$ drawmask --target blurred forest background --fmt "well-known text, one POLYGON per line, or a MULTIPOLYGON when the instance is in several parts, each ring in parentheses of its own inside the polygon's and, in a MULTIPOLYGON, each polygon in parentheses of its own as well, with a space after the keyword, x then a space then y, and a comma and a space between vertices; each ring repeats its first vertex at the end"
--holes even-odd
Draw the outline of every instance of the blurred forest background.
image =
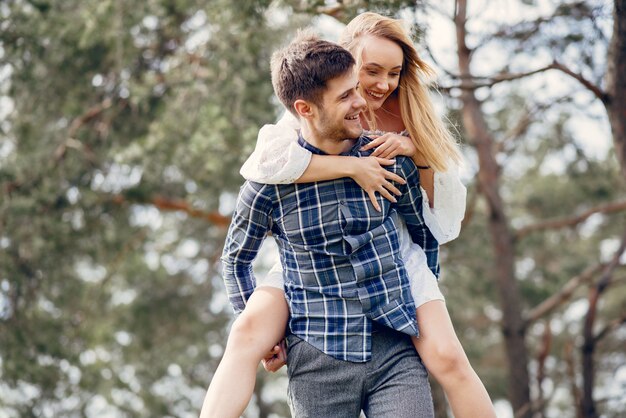
MULTIPOLYGON (((185 0, 9 0, 0 2, 0 417, 195 417, 222 352, 232 317, 220 275, 219 256, 241 177, 237 170, 253 149, 259 127, 275 120, 282 111, 273 95, 269 77, 269 57, 273 50, 290 39, 296 28, 311 24, 331 38, 357 13, 370 9, 407 20, 421 55, 438 70, 440 91, 433 96, 458 133, 467 162, 468 210, 460 238, 442 248, 442 287, 459 336, 503 417, 626 417, 626 274, 624 252, 626 221, 626 1, 480 0, 411 1, 185 0)), ((287 417, 285 371, 274 375, 259 373, 256 395, 246 417, 287 417)), ((434 386, 438 418, 449 416, 440 390, 434 386)), ((259 275, 268 267, 260 260, 259 275)))

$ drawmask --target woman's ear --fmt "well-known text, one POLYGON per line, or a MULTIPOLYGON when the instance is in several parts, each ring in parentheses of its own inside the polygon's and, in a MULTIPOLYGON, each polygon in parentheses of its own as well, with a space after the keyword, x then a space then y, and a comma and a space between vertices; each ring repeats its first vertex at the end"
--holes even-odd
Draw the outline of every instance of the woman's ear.
POLYGON ((293 103, 294 108, 299 116, 305 118, 310 118, 314 116, 314 105, 313 105, 306 101, 302 99, 298 99, 293 103))

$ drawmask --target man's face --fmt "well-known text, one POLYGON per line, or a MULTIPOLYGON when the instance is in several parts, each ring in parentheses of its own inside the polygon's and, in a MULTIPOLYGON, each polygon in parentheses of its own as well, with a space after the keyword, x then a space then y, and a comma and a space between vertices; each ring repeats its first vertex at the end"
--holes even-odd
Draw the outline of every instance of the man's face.
POLYGON ((327 87, 323 94, 320 106, 317 106, 318 111, 312 122, 312 123, 321 139, 341 141, 347 139, 357 139, 361 134, 363 129, 359 117, 360 113, 366 109, 366 103, 357 90, 358 82, 356 72, 350 71, 344 75, 327 81, 327 87))

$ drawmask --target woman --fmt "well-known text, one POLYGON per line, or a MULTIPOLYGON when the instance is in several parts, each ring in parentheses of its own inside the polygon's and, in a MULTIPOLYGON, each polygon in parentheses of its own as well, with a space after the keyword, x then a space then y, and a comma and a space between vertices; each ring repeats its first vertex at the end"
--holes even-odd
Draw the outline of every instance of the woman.
MULTIPOLYGON (((351 177, 367 191, 375 207, 380 210, 375 196, 376 192, 391 200, 398 191, 390 181, 399 180, 381 166, 392 163, 389 159, 399 155, 410 156, 419 168, 421 182, 425 189, 424 216, 430 230, 441 244, 457 237, 465 206, 465 190, 458 180, 456 165, 462 159, 451 136, 434 112, 426 87, 420 77, 429 76, 433 73, 419 57, 400 22, 374 13, 364 13, 355 18, 347 27, 340 42, 356 57, 361 93, 368 103, 369 112, 361 117, 364 126, 377 135, 365 148, 375 148, 370 158, 312 155, 296 143, 298 123, 288 111, 277 125, 269 125, 261 129, 256 151, 241 169, 245 178, 263 183, 309 182, 351 177)), ((402 221, 398 227, 402 254, 411 283, 411 290, 417 309, 417 318, 420 335, 413 342, 425 365, 443 387, 456 417, 495 417, 489 396, 470 364, 455 333, 437 283, 436 272, 428 268, 423 250, 411 241, 402 221)), ((258 286, 231 330, 225 354, 209 388, 201 417, 238 417, 244 410, 252 394, 257 364, 265 357, 267 370, 275 370, 283 364, 283 351, 273 343, 281 339, 287 322, 288 312, 282 289, 282 272, 278 264, 258 286)))

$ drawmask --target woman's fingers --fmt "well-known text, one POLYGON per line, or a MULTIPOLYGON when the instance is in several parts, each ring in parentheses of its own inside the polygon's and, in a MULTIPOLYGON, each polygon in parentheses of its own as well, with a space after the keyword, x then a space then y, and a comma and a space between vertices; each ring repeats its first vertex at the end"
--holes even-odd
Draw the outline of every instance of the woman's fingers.
POLYGON ((379 197, 377 200, 377 192, 384 198, 395 203, 396 199, 394 195, 400 196, 401 192, 396 185, 406 184, 406 182, 400 175, 384 168, 395 163, 395 161, 390 159, 375 157, 359 158, 360 169, 358 169, 352 177, 357 183, 367 194, 375 210, 382 211, 379 197))
POLYGON ((391 159, 399 155, 401 150, 399 146, 394 146, 396 147, 390 147, 382 152, 380 155, 381 158, 391 159))
POLYGON ((362 147, 361 150, 368 150, 378 146, 379 145, 384 142, 384 137, 376 137, 372 136, 371 138, 375 138, 374 139, 362 147))
POLYGON ((385 185, 381 185, 378 190, 378 191, 381 195, 382 196, 388 200, 394 203, 398 202, 397 201, 396 199, 386 187, 385 189, 385 185))
POLYGON ((364 150, 368 150, 373 148, 377 148, 370 155, 379 157, 392 158, 398 155, 402 155, 411 157, 415 154, 416 150, 415 146, 409 137, 404 136, 392 133, 387 133, 371 141, 361 149, 364 150))
MULTIPOLYGON (((399 196, 402 194, 398 188, 393 185, 394 184, 390 182, 386 182, 383 186, 384 188, 397 196, 399 196)), ((393 201, 396 202, 395 198, 393 201)))
POLYGON ((380 212, 382 211, 380 206, 376 197, 375 191, 373 190, 369 190, 371 191, 367 191, 369 197, 372 204, 377 211, 380 212))
POLYGON ((388 141, 380 145, 373 151, 371 155, 374 156, 381 157, 385 151, 391 147, 395 146, 394 145, 391 141, 388 141))
POLYGON ((402 178, 402 177, 395 173, 385 170, 384 174, 386 179, 403 185, 406 184, 406 180, 402 178))
POLYGON ((381 166, 385 166, 392 165, 396 162, 395 161, 394 159, 390 159, 379 157, 374 157, 381 166))

